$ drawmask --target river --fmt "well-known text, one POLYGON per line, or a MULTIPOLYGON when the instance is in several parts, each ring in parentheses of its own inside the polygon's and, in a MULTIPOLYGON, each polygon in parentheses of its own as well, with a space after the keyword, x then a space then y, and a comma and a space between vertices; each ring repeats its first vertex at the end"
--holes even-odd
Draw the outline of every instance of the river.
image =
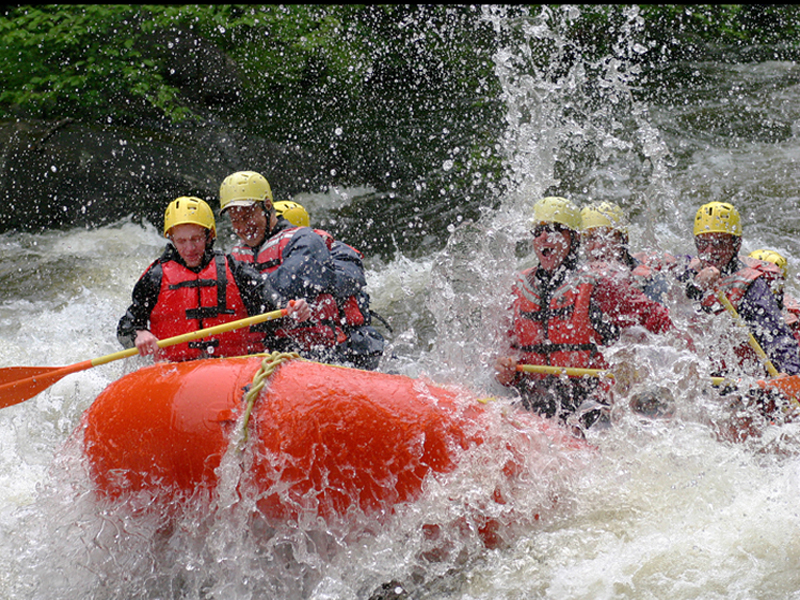
MULTIPOLYGON (((114 362, 67 376, 36 397, 0 412, 0 597, 24 599, 300 598, 323 599, 368 598, 379 589, 390 599, 399 586, 407 589, 399 597, 451 600, 534 598, 567 599, 625 598, 800 599, 800 432, 794 424, 764 426, 760 435, 735 443, 720 435, 721 403, 708 384, 706 361, 661 337, 622 339, 607 355, 614 369, 632 374, 632 393, 657 387, 671 392, 676 408, 671 418, 647 418, 629 411, 626 395, 619 397, 613 427, 588 434, 598 451, 580 462, 554 448, 547 468, 512 495, 512 506, 495 516, 505 521, 506 544, 491 550, 452 530, 438 545, 419 532, 424 522, 454 523, 460 515, 452 499, 482 502, 496 485, 496 455, 482 456, 446 487, 432 481, 421 502, 401 509, 388 523, 339 524, 343 529, 287 527, 259 539, 239 516, 188 515, 165 543, 156 522, 93 502, 76 435, 81 415, 105 386, 145 362, 138 358, 114 362)), ((758 248, 776 249, 790 260, 787 290, 797 295, 800 252, 797 173, 800 156, 800 67, 793 62, 681 63, 646 81, 623 60, 577 65, 552 78, 530 68, 524 46, 504 48, 495 58, 509 124, 502 139, 509 191, 500 208, 473 222, 453 223, 446 247, 425 257, 366 258, 372 307, 391 323, 390 353, 380 369, 467 387, 503 402, 509 394, 493 382, 489 362, 499 342, 512 279, 533 260, 524 243, 526 211, 533 199, 560 189, 581 205, 600 198, 618 201, 632 216, 631 246, 692 254, 691 227, 696 208, 711 200, 733 201, 743 216, 745 254, 758 248)), ((0 365, 61 366, 116 352, 115 326, 129 302, 132 285, 165 244, 156 226, 128 219, 100 228, 0 235, 0 365)), ((328 193, 297 197, 314 215, 360 191, 335 188, 328 193)), ((686 330, 691 309, 676 296, 670 301, 675 323, 686 330)), ((522 25, 533 39, 558 36, 534 22, 522 25)), ((221 220, 219 245, 231 247, 231 226, 221 220)), ((714 329, 697 344, 714 346, 714 329)))

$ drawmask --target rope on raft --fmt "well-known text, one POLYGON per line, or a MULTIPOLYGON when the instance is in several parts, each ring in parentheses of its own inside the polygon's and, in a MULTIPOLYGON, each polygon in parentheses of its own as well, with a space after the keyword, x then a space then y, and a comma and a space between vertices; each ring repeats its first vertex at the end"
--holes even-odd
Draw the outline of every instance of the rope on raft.
POLYGON ((287 361, 300 358, 299 354, 295 352, 274 352, 266 354, 257 373, 255 375, 249 390, 244 397, 244 401, 246 405, 242 428, 242 444, 246 443, 248 439, 248 425, 252 410, 257 399, 265 385, 267 380, 280 365, 287 361))

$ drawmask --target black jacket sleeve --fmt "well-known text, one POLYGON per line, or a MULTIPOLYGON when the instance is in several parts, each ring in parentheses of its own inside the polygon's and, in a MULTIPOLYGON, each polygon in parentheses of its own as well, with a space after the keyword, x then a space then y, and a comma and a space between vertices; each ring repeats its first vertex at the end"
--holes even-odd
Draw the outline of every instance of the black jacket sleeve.
POLYGON ((158 299, 161 285, 162 272, 160 259, 150 265, 134 286, 132 294, 132 302, 125 314, 119 321, 117 329, 117 337, 124 348, 132 348, 135 344, 136 332, 140 330, 147 330, 149 326, 149 317, 158 299))

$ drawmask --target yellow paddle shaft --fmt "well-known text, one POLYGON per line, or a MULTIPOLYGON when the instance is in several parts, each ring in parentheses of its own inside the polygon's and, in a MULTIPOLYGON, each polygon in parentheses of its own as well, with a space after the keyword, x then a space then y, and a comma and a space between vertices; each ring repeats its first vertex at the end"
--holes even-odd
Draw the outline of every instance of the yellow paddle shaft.
POLYGON ((614 375, 608 371, 595 369, 583 368, 561 367, 557 366, 543 365, 519 364, 516 368, 518 371, 532 373, 559 375, 565 375, 573 377, 581 377, 585 376, 594 377, 607 377, 613 379, 614 375))
POLYGON ((742 320, 735 308, 721 289, 717 294, 718 300, 733 317, 738 325, 748 330, 748 342, 757 355, 762 361, 771 377, 777 377, 779 373, 747 326, 742 320))
MULTIPOLYGON (((614 375, 609 371, 596 369, 563 367, 544 365, 518 364, 516 370, 523 372, 544 374, 561 375, 565 375, 575 377, 581 377, 585 376, 594 377, 607 377, 613 379, 614 375)), ((722 377, 710 377, 712 384, 718 386, 730 381, 722 377)))
MULTIPOLYGON (((179 344, 250 326, 259 323, 279 318, 287 314, 287 309, 277 310, 199 330, 157 341, 158 347, 162 348, 179 344)), ((92 367, 108 363, 117 360, 137 355, 139 350, 135 347, 90 360, 92 367)))

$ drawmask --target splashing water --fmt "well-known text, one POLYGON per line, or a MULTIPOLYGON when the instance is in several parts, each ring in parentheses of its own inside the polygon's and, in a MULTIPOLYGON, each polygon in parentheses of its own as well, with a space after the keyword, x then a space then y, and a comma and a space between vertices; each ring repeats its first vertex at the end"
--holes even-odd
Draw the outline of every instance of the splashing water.
MULTIPOLYGON (((455 227, 445 249, 415 261, 399 254, 390 262, 367 258, 372 307, 392 323, 391 352, 381 369, 463 387, 498 399, 489 403, 486 444, 464 452, 455 471, 427 479, 422 497, 381 518, 359 512, 335 522, 271 523, 259 519, 254 497, 234 493, 241 481, 240 465, 229 456, 221 466, 219 492, 173 519, 147 509, 147 496, 125 505, 97 503, 82 455, 79 418, 105 386, 144 363, 139 359, 109 364, 69 376, 32 400, 0 411, 0 544, 0 596, 19 598, 394 598, 800 598, 800 546, 798 434, 795 424, 763 423, 757 436, 736 444, 723 434, 729 413, 708 383, 708 365, 667 338, 643 334, 623 339, 606 354, 622 385, 610 429, 588 432, 597 451, 575 454, 531 436, 524 444, 522 477, 510 480, 499 466, 508 460, 507 440, 519 438, 508 391, 495 384, 488 364, 502 339, 514 274, 532 263, 529 251, 516 243, 525 237, 526 210, 532 199, 554 191, 583 203, 602 198, 619 202, 632 216, 631 245, 689 253, 691 218, 698 203, 739 193, 748 249, 767 246, 797 257, 795 194, 787 180, 798 157, 798 140, 728 139, 721 132, 697 131, 700 108, 692 102, 648 106, 633 96, 639 74, 625 58, 636 52, 641 22, 634 7, 626 7, 626 26, 611 58, 585 63, 559 32, 578 8, 545 6, 531 18, 506 19, 501 9, 486 7, 485 14, 499 30, 514 29, 516 45, 503 48, 494 59, 508 112, 504 139, 508 193, 497 210, 455 227), (629 400, 654 391, 671 402, 671 417, 645 417, 630 410, 629 400), (484 519, 495 519, 504 543, 488 549, 477 531, 484 519), (551 58, 544 68, 536 60, 544 47, 551 58)), ((113 333, 136 279, 164 245, 157 228, 126 221, 96 229, 0 236, 0 323, 3 365, 63 365, 119 350, 113 333)), ((693 65, 714 74, 721 97, 728 81, 770 81, 768 99, 760 85, 746 101, 776 118, 795 119, 797 65, 771 64, 732 66, 716 64, 693 65)), ((677 300, 670 305, 676 324, 685 329, 694 311, 677 300)), ((341 203, 341 194, 319 194, 312 206, 341 203)))

